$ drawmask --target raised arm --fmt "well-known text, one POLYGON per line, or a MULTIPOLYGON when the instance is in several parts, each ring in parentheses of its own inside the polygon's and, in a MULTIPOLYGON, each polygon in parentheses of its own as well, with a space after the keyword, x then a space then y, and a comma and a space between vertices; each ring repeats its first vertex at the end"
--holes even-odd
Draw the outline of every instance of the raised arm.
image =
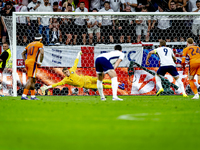
POLYGON ((149 52, 147 57, 146 60, 146 65, 148 65, 149 67, 150 63, 148 61, 151 56, 151 55, 156 53, 156 50, 153 50, 149 52))

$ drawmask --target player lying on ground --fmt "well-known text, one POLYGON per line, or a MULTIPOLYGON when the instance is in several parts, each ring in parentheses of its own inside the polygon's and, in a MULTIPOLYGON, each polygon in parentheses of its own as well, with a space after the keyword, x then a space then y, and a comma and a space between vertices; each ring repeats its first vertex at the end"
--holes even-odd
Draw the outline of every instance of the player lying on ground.
POLYGON ((166 47, 166 42, 163 40, 161 40, 160 43, 160 47, 154 50, 150 51, 147 57, 146 61, 146 65, 149 65, 150 63, 148 61, 152 54, 157 54, 159 56, 160 60, 160 66, 158 70, 156 75, 155 76, 157 86, 158 84, 159 90, 156 95, 159 96, 164 90, 161 83, 161 78, 158 76, 164 76, 167 72, 171 74, 177 82, 180 89, 182 91, 183 97, 188 97, 186 93, 182 82, 180 78, 179 79, 179 75, 175 66, 176 66, 175 61, 176 63, 176 57, 175 57, 172 49, 168 47, 166 47))
POLYGON ((194 82, 194 77, 197 73, 198 79, 198 84, 200 84, 200 47, 196 46, 194 46, 194 40, 192 38, 188 38, 187 41, 187 46, 183 51, 183 56, 181 64, 182 64, 184 70, 185 68, 185 60, 186 56, 189 56, 189 75, 188 73, 189 83, 191 88, 195 95, 192 99, 199 99, 199 96, 197 88, 195 84, 194 85, 195 80, 194 82))
POLYGON ((35 86, 36 78, 37 68, 41 66, 43 60, 44 54, 43 44, 41 43, 42 39, 42 35, 38 34, 37 34, 34 41, 32 43, 28 44, 24 51, 22 53, 22 57, 25 63, 25 65, 27 72, 28 80, 25 86, 21 100, 29 100, 27 96, 27 95, 30 89, 31 92, 31 100, 38 100, 35 96, 35 86), (40 61, 38 63, 38 57, 40 61), (27 59, 26 57, 27 54, 27 59))
MULTIPOLYGON (((45 85, 41 87, 42 93, 46 90, 50 88, 55 88, 56 86, 60 86, 66 84, 71 85, 75 87, 77 87, 89 89, 97 89, 97 78, 95 77, 89 76, 85 76, 76 74, 76 71, 80 55, 82 54, 81 50, 78 54, 76 59, 75 60, 74 65, 71 69, 65 68, 64 67, 62 71, 66 77, 61 81, 55 84, 48 86, 45 85)), ((107 89, 111 89, 112 88, 111 85, 103 85, 103 88, 107 89)), ((111 84, 112 83, 111 80, 103 80, 103 83, 107 83, 111 84)), ((124 89, 124 85, 123 83, 119 85, 120 90, 121 89, 124 89)))

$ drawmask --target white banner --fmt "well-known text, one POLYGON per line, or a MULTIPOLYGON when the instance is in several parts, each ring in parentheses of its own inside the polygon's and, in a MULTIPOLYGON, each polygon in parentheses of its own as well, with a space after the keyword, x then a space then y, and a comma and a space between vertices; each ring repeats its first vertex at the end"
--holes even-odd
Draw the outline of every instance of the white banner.
MULTIPOLYGON (((78 52, 82 50, 83 54, 80 59, 79 62, 78 67, 86 67, 88 62, 89 63, 90 63, 89 67, 94 67, 94 64, 96 57, 102 53, 108 52, 114 50, 114 45, 99 45, 95 46, 46 46, 44 48, 44 59, 42 65, 42 66, 51 67, 72 67, 76 58, 78 52)), ((140 64, 142 63, 143 52, 143 48, 141 44, 139 45, 126 44, 122 44, 122 49, 124 54, 125 52, 125 57, 123 61, 121 62, 119 67, 128 67, 130 63, 131 60, 133 60, 140 64)), ((21 54, 23 51, 25 47, 23 46, 17 46, 17 66, 20 67, 24 67, 23 59, 22 58, 21 54)))

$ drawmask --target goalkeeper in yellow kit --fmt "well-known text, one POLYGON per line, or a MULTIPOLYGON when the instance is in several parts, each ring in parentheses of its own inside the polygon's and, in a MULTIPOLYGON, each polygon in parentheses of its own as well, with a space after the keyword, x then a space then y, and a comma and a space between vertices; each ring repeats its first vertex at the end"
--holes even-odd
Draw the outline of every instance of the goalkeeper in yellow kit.
MULTIPOLYGON (((50 88, 55 88, 53 87, 60 86, 66 84, 71 85, 75 87, 77 87, 89 89, 97 89, 97 78, 95 77, 89 76, 85 76, 76 74, 76 71, 80 55, 82 54, 81 50, 78 54, 76 59, 75 60, 73 67, 69 69, 64 67, 62 71, 66 77, 61 81, 55 84, 48 86, 45 85, 41 87, 42 92, 50 88)), ((110 85, 103 85, 103 88, 106 89, 110 89, 113 87, 110 85)), ((111 80, 103 80, 103 83, 107 83, 111 84, 111 80)), ((119 88, 124 90, 124 84, 122 83, 123 84, 119 84, 119 88)))

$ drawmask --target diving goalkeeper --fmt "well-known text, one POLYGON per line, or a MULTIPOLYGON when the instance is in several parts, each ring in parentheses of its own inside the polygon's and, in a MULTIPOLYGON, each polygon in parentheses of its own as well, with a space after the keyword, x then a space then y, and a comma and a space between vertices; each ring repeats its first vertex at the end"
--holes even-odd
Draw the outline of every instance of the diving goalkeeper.
MULTIPOLYGON (((53 84, 49 86, 44 85, 44 86, 41 87, 42 92, 50 88, 54 88, 58 86, 60 86, 66 84, 71 85, 75 87, 77 87, 89 89, 97 89, 97 79, 96 77, 80 75, 76 74, 75 70, 76 71, 80 55, 83 53, 80 51, 77 56, 74 63, 73 67, 69 69, 67 67, 63 68, 62 72, 66 77, 61 81, 57 83, 53 84)), ((113 87, 110 85, 103 85, 103 88, 106 89, 110 89, 113 87)), ((124 85, 122 82, 118 87, 123 90, 124 90, 124 85)), ((103 80, 103 83, 106 83, 111 84, 111 80, 103 80)))

